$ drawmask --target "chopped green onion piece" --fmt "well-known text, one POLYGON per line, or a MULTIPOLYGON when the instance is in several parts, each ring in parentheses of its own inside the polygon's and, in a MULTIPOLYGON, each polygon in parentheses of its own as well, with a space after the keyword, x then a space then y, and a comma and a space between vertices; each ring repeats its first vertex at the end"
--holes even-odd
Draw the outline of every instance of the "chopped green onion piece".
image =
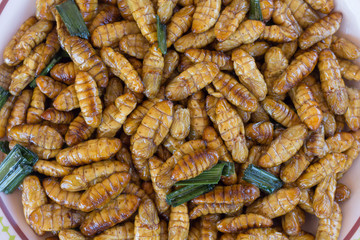
POLYGON ((221 176, 229 176, 233 174, 235 170, 234 169, 234 164, 229 162, 220 162, 210 169, 203 172, 199 175, 197 177, 182 181, 177 182, 174 186, 196 185, 214 184, 218 184, 221 178, 221 176))
POLYGON ((161 23, 160 19, 158 15, 156 15, 157 23, 157 32, 158 44, 161 51, 164 56, 167 52, 166 35, 166 25, 161 23))
POLYGON ((177 190, 171 193, 166 196, 166 202, 170 205, 174 207, 178 206, 205 193, 206 193, 214 189, 215 185, 213 184, 206 184, 208 185, 203 185, 187 186, 177 190))
MULTIPOLYGON (((69 55, 64 51, 59 51, 50 62, 42 71, 39 75, 40 76, 44 76, 48 75, 51 69, 63 58, 69 55)), ((28 85, 32 88, 35 88, 37 86, 36 83, 36 78, 28 85)))
POLYGON ((56 6, 56 8, 60 15, 71 36, 77 36, 82 38, 87 39, 89 38, 90 34, 85 23, 83 18, 80 12, 78 7, 74 1, 75 0, 68 0, 56 6))
POLYGON ((261 12, 260 1, 258 0, 250 0, 250 10, 249 19, 254 20, 256 20, 263 21, 262 10, 261 12))
POLYGON ((31 151, 20 145, 16 144, 15 146, 9 153, 0 165, 0 190, 6 193, 10 193, 20 185, 22 181, 28 174, 32 172, 32 168, 38 159, 38 156, 31 151))
POLYGON ((0 110, 6 102, 8 98, 10 95, 10 93, 4 89, 5 88, 0 87, 0 110))
POLYGON ((274 192, 283 186, 283 182, 278 178, 270 173, 251 164, 250 164, 246 170, 244 171, 244 175, 243 180, 244 180, 256 186, 263 191, 269 194, 273 193, 274 192))
POLYGON ((9 146, 9 142, 7 141, 0 141, 0 151, 1 151, 6 154, 8 154, 10 151, 9 146))

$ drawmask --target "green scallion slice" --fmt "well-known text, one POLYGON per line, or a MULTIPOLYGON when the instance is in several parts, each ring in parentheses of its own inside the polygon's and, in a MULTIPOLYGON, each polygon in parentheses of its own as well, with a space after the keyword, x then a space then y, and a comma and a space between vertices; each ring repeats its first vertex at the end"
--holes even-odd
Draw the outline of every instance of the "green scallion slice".
POLYGON ((175 191, 171 193, 166 196, 166 200, 168 204, 174 207, 178 206, 197 197, 214 189, 215 185, 213 184, 208 184, 204 185, 194 185, 186 186, 175 191))
POLYGON ((283 186, 283 182, 280 179, 268 172, 251 164, 250 164, 246 170, 244 172, 243 180, 244 180, 256 186, 263 191, 269 194, 270 194, 281 188, 283 186))
POLYGON ((85 23, 83 18, 80 12, 78 7, 74 1, 75 0, 68 0, 56 6, 56 8, 58 11, 61 17, 71 36, 77 36, 82 38, 87 39, 89 38, 90 34, 85 23))
POLYGON ((157 32, 158 44, 161 51, 164 56, 167 52, 166 35, 166 25, 161 23, 160 19, 158 15, 156 15, 157 23, 157 32))
POLYGON ((0 110, 6 102, 8 98, 10 95, 10 93, 4 89, 5 88, 0 87, 0 110))
POLYGON ((263 21, 262 10, 261 12, 260 1, 258 0, 250 0, 250 8, 249 19, 254 20, 256 20, 263 21))

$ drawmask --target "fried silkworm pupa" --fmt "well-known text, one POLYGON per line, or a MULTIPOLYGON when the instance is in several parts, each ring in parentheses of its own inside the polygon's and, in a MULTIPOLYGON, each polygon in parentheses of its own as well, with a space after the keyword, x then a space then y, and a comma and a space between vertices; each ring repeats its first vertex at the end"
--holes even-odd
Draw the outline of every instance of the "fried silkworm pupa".
POLYGON ((97 130, 97 137, 114 137, 125 121, 127 117, 135 108, 137 103, 135 96, 131 93, 127 93, 120 96, 116 99, 115 104, 114 103, 110 105, 104 110, 103 115, 102 121, 100 125, 97 130))
POLYGON ((76 77, 75 82, 75 89, 82 115, 86 123, 91 127, 95 128, 99 126, 101 122, 102 116, 102 105, 98 88, 95 81, 89 73, 85 72, 79 72, 76 77))
POLYGON ((252 213, 259 214, 272 219, 273 218, 281 216, 293 210, 299 202, 300 198, 300 189, 296 187, 294 188, 285 188, 278 190, 278 191, 256 201, 247 208, 246 213, 252 213))
POLYGON ((245 17, 250 7, 250 6, 249 2, 240 0, 234 0, 236 1, 231 1, 231 3, 227 6, 224 9, 221 13, 219 18, 216 23, 214 28, 215 32, 216 39, 221 42, 225 40, 233 34, 236 30, 245 17))
POLYGON ((64 143, 64 139, 62 137, 55 129, 45 125, 37 124, 34 125, 30 124, 22 124, 24 125, 19 125, 12 128, 9 134, 9 138, 16 141, 25 142, 29 142, 46 149, 60 149, 64 143))
POLYGON ((84 118, 80 115, 78 115, 70 124, 68 130, 65 135, 65 141, 68 146, 72 146, 84 141, 90 138, 90 137, 95 130, 95 129, 90 126, 85 122, 84 118))
POLYGON ((217 232, 216 224, 220 219, 220 215, 218 214, 208 214, 210 215, 203 216, 201 217, 200 222, 200 239, 217 240, 218 230, 217 232))
POLYGON ((191 25, 193 19, 192 17, 196 8, 192 4, 181 9, 172 16, 170 21, 168 25, 167 26, 167 40, 166 38, 168 48, 178 39, 186 32, 187 32, 191 25))
POLYGON ((331 153, 322 158, 318 161, 309 166, 301 176, 297 179, 296 183, 301 189, 313 187, 322 181, 325 177, 331 174, 335 174, 343 170, 345 164, 347 160, 347 155, 340 153, 331 153))
POLYGON ((176 207, 171 207, 171 211, 170 216, 168 230, 168 239, 177 239, 175 240, 187 239, 190 227, 190 223, 189 219, 187 203, 180 205, 176 207))
POLYGON ((342 218, 342 214, 341 210, 339 206, 336 202, 334 202, 331 215, 329 218, 325 218, 319 219, 318 227, 316 235, 316 239, 338 239, 340 233, 342 218))
POLYGON ((150 0, 127 0, 127 3, 130 10, 134 19, 136 22, 143 36, 152 44, 157 41, 156 19, 155 12, 153 4, 150 0))
POLYGON ((157 1, 157 15, 158 15, 161 22, 165 24, 166 23, 168 22, 171 17, 172 17, 174 8, 175 8, 178 1, 179 0, 159 0, 161 1, 157 1))
POLYGON ((96 16, 98 9, 98 1, 94 0, 75 0, 75 1, 79 8, 81 14, 85 22, 89 22, 96 16))
POLYGON ((337 133, 333 136, 329 138, 326 139, 326 143, 328 147, 330 152, 340 153, 345 151, 349 149, 352 145, 355 139, 354 138, 352 134, 347 132, 341 132, 337 133))
POLYGON ((273 135, 274 125, 270 122, 258 122, 256 123, 251 123, 246 126, 245 130, 245 134, 247 138, 257 141, 259 144, 263 144, 267 145, 271 143, 273 139, 273 135))
POLYGON ((17 97, 14 103, 9 117, 8 118, 6 127, 7 133, 8 134, 9 134, 11 129, 15 126, 25 123, 26 119, 26 114, 31 101, 32 95, 32 91, 30 90, 24 90, 19 97, 17 97))
POLYGON ((35 14, 37 19, 47 20, 50 21, 54 21, 55 19, 52 13, 52 11, 55 7, 55 5, 57 5, 61 3, 61 0, 47 0, 43 1, 36 1, 36 12, 35 14))
POLYGON ((177 150, 174 152, 172 157, 166 160, 166 162, 162 165, 160 170, 156 179, 156 184, 161 188, 170 188, 176 182, 171 179, 171 174, 173 170, 175 165, 186 155, 196 151, 206 150, 206 142, 202 140, 192 140, 187 142, 186 142, 179 146, 177 150))
POLYGON ((153 238, 156 239, 160 239, 160 220, 155 207, 154 203, 149 199, 143 201, 140 205, 138 210, 138 214, 135 216, 134 229, 135 238, 133 239, 149 239, 153 238))
POLYGON ((296 125, 287 129, 283 132, 272 142, 269 148, 265 154, 260 158, 258 162, 259 166, 264 167, 273 167, 279 165, 284 162, 285 162, 295 155, 297 151, 301 148, 307 135, 307 129, 305 125, 301 124, 302 125, 296 125))
POLYGON ((218 74, 219 70, 218 66, 216 64, 209 62, 201 62, 203 63, 198 63, 193 66, 189 68, 173 79, 170 82, 166 87, 165 92, 165 96, 171 100, 176 101, 184 99, 194 93, 200 90, 213 81, 216 75, 218 74))
POLYGON ((70 174, 74 169, 75 168, 70 167, 66 167, 61 165, 55 161, 39 160, 38 160, 33 167, 33 170, 44 175, 52 177, 64 177, 70 174))
POLYGON ((153 44, 144 56, 142 72, 142 78, 144 85, 145 88, 144 95, 149 98, 153 98, 156 96, 160 89, 164 67, 164 58, 158 45, 159 44, 153 44))
POLYGON ((173 102, 165 100, 155 104, 146 114, 142 120, 140 125, 137 129, 135 134, 131 137, 131 145, 130 149, 132 153, 133 157, 133 161, 136 169, 140 172, 141 177, 145 178, 149 178, 148 164, 146 160, 152 156, 156 151, 157 146, 161 144, 165 137, 168 133, 172 123, 173 119, 173 102))
POLYGON ((6 136, 7 134, 7 128, 8 120, 11 114, 12 109, 16 99, 16 96, 9 96, 9 97, 3 106, 0 111, 0 116, 2 116, 0 119, 0 138, 2 138, 6 136))
POLYGON ((96 209, 102 208, 113 199, 117 197, 124 189, 130 181, 130 174, 123 172, 114 173, 100 182, 88 188, 81 196, 79 200, 78 206, 82 211, 86 212, 90 212, 96 209))
MULTIPOLYGON (((32 212, 43 205, 47 203, 47 199, 45 191, 41 184, 41 183, 38 177, 31 175, 25 178, 22 183, 23 187, 22 188, 22 196, 21 194, 23 208, 25 219, 28 224, 31 224, 30 220, 30 216, 32 212)), ((40 229, 35 226, 30 225, 34 230, 37 234, 42 235, 45 233, 40 229)))
POLYGON ((180 108, 175 111, 172 124, 170 130, 170 132, 171 136, 179 140, 183 140, 184 139, 189 135, 190 129, 190 125, 191 117, 190 112, 188 108, 180 108))
POLYGON ((194 198, 191 202, 195 204, 230 204, 228 205, 234 204, 238 205, 239 204, 244 204, 252 202, 260 196, 260 192, 258 188, 253 185, 248 184, 244 185, 240 184, 228 186, 218 186, 213 190, 209 192, 194 198))
POLYGON ((53 102, 53 104, 54 108, 60 111, 70 111, 72 110, 80 107, 78 98, 76 93, 75 84, 71 85, 70 85, 62 90, 56 97, 53 102))
MULTIPOLYGON (((192 32, 185 35, 180 38, 174 36, 174 38, 178 38, 174 43, 174 47, 176 51, 182 53, 191 48, 202 48, 213 42, 215 39, 214 29, 212 28, 202 33, 194 33, 192 32)), ((168 44, 169 46, 169 42, 167 42, 168 44)), ((170 45, 171 47, 171 43, 170 41, 170 45)), ((215 49, 218 50, 220 49, 215 49)))
POLYGON ((342 77, 347 79, 348 80, 356 81, 360 81, 360 67, 357 65, 351 62, 346 60, 338 59, 340 67, 341 75, 342 77))
POLYGON ((66 207, 53 203, 51 204, 45 204, 41 206, 34 210, 30 216, 30 225, 32 225, 33 229, 39 229, 43 231, 58 231, 69 228, 75 228, 79 226, 84 220, 84 214, 78 211, 66 208, 66 207), (59 221, 60 218, 63 221, 59 221))
POLYGON ((153 189, 155 193, 155 197, 154 201, 156 205, 157 209, 159 213, 163 213, 169 209, 169 207, 170 207, 166 201, 166 195, 170 193, 171 189, 170 188, 166 189, 160 188, 156 185, 156 179, 163 163, 160 159, 154 156, 149 159, 149 169, 151 178, 152 186, 153 189))
POLYGON ((248 153, 248 149, 246 145, 245 132, 244 126, 242 121, 239 115, 225 99, 220 99, 216 105, 216 121, 221 138, 223 139, 227 148, 231 153, 232 157, 235 162, 243 163, 247 159, 248 153))
POLYGON ((128 5, 127 0, 117 0, 117 5, 119 10, 122 17, 126 20, 134 21, 134 19, 128 5))
POLYGON ((313 235, 304 231, 301 231, 300 234, 292 236, 289 236, 289 240, 313 240, 316 238, 313 235))
POLYGON ((161 99, 157 98, 153 98, 155 99, 150 99, 146 100, 137 106, 133 112, 128 116, 124 123, 123 129, 126 134, 129 135, 133 135, 136 131, 142 120, 148 111, 157 103, 161 101, 161 99))
POLYGON ((12 80, 11 81, 11 76, 15 69, 14 68, 7 65, 8 64, 2 63, 4 64, 0 64, 0 85, 3 89, 8 90, 12 80))
POLYGON ((115 173, 122 172, 129 172, 129 166, 128 164, 116 161, 104 160, 106 161, 102 161, 79 167, 63 178, 61 182, 61 188, 68 191, 79 191, 87 189, 95 183, 96 183, 97 179, 104 179, 115 173))
POLYGON ((323 92, 329 107, 335 114, 340 115, 345 113, 349 105, 349 100, 344 81, 341 77, 340 67, 336 58, 335 54, 329 49, 325 49, 320 53, 319 58, 319 62, 318 67, 320 72, 321 88, 323 92))
POLYGON ((359 130, 360 126, 360 92, 358 89, 346 87, 349 98, 349 105, 344 115, 347 126, 353 131, 359 130))
POLYGON ((239 77, 240 82, 259 100, 263 100, 266 96, 267 92, 267 87, 263 76, 256 66, 254 58, 249 55, 248 53, 241 49, 237 49, 232 52, 232 59, 234 62, 234 68, 236 73, 239 77))
POLYGON ((285 214, 282 218, 282 226, 284 230, 287 235, 292 236, 299 235, 301 232, 301 227, 305 222, 305 214, 299 207, 295 207, 293 210, 285 214))
POLYGON ((233 64, 232 64, 230 56, 229 56, 224 53, 216 51, 212 51, 204 49, 187 49, 185 52, 185 56, 187 56, 191 61, 195 63, 204 62, 212 62, 218 65, 219 69, 222 70, 232 70, 233 68, 233 64))
POLYGON ((122 37, 131 34, 135 34, 140 33, 140 30, 134 21, 128 21, 124 20, 124 21, 117 22, 105 24, 106 25, 99 26, 92 32, 91 37, 92 43, 94 47, 101 48, 105 47, 116 46, 119 42, 122 37))
POLYGON ((50 72, 50 76, 55 80, 62 83, 69 85, 74 84, 76 75, 78 72, 78 70, 73 62, 70 62, 66 63, 59 63, 54 66, 51 70, 50 72))
POLYGON ((280 232, 273 228, 253 228, 255 229, 250 229, 248 230, 244 233, 240 233, 237 237, 236 239, 238 240, 255 239, 275 239, 284 240, 288 239, 284 233, 280 232))
POLYGON ((189 109, 190 117, 190 127, 189 138, 190 140, 199 139, 202 137, 204 130, 209 124, 210 123, 206 113, 205 106, 205 95, 202 91, 198 91, 191 96, 189 98, 187 108, 189 109))
POLYGON ((36 83, 41 92, 51 99, 56 98, 60 93, 62 91, 66 88, 66 85, 58 81, 56 81, 50 77, 46 76, 40 76, 36 78, 36 83))
POLYGON ((352 42, 351 41, 341 37, 335 37, 331 45, 331 49, 335 54, 337 57, 349 60, 355 60, 360 57, 360 48, 357 46, 352 42))
POLYGON ((84 236, 79 232, 75 230, 71 229, 64 229, 66 230, 61 230, 58 235, 59 239, 60 240, 65 240, 69 239, 74 240, 86 240, 86 237, 84 236))
MULTIPOLYGON (((215 203, 211 203, 209 204, 200 204, 190 211, 189 215, 190 219, 195 219, 202 216, 210 214, 225 214, 234 213, 240 210, 243 206, 243 204, 225 204, 221 203, 219 204, 215 203)), ((191 234, 191 230, 190 228, 189 237, 191 234)))
POLYGON ((251 228, 270 227, 273 225, 273 221, 271 219, 264 216, 257 214, 250 213, 246 214, 242 214, 236 217, 231 217, 225 218, 221 220, 217 223, 217 230, 221 232, 228 233, 234 233, 251 228))
MULTIPOLYGON (((108 23, 112 23, 120 19, 120 13, 119 9, 115 6, 111 5, 100 5, 99 11, 92 21, 91 24, 88 29, 91 34, 97 27, 108 24, 108 23)), ((115 5, 117 1, 115 0, 115 5)))
POLYGON ((342 13, 336 12, 334 12, 330 14, 319 20, 315 23, 307 28, 301 35, 298 40, 299 42, 299 47, 302 49, 306 49, 310 47, 316 43, 334 34, 339 28, 342 21, 343 17, 342 13))
POLYGON ((312 72, 316 65, 318 58, 318 54, 314 51, 308 51, 298 56, 291 62, 287 68, 279 77, 279 78, 274 81, 273 86, 273 92, 276 94, 284 94, 288 92, 292 88, 298 84, 298 83, 312 72))
POLYGON ((253 43, 245 44, 241 45, 240 48, 248 53, 253 57, 256 58, 260 58, 265 55, 265 53, 269 50, 270 46, 270 45, 268 42, 264 41, 257 41, 253 43))
POLYGON ((230 75, 222 72, 219 72, 214 79, 212 83, 216 90, 223 94, 223 95, 230 103, 244 111, 255 112, 258 106, 258 102, 255 96, 246 88, 230 75))
POLYGON ((166 55, 164 57, 164 66, 162 84, 163 84, 166 82, 175 71, 180 61, 180 57, 178 53, 174 50, 168 50, 166 55))
POLYGON ((115 102, 116 98, 123 94, 123 90, 124 90, 122 82, 119 78, 115 77, 111 78, 110 77, 109 83, 104 94, 104 105, 107 107, 113 103, 115 102))
POLYGON ((215 49, 218 51, 228 51, 233 49, 243 44, 249 44, 254 42, 261 36, 264 31, 265 27, 265 25, 263 22, 255 20, 247 20, 242 22, 234 33, 233 33, 225 40, 224 41, 215 43, 215 49))
POLYGON ((195 11, 193 17, 192 28, 192 32, 197 33, 201 33, 206 31, 212 27, 213 26, 214 26, 220 14, 221 6, 221 0, 205 0, 203 1, 199 1, 196 5, 195 11))
POLYGON ((281 167, 280 177, 283 182, 287 183, 291 183, 295 181, 300 177, 300 176, 310 164, 313 159, 313 157, 311 156, 307 156, 304 152, 303 150, 300 150, 287 162, 281 167))
POLYGON ((134 195, 128 194, 121 194, 116 198, 109 203, 103 208, 100 210, 94 210, 92 213, 88 214, 84 221, 82 223, 80 227, 81 233, 87 236, 92 236, 105 230, 116 225, 117 224, 122 222, 129 218, 138 208, 141 199, 134 195))
POLYGON ((144 91, 144 86, 137 72, 130 63, 121 53, 117 52, 115 52, 112 48, 108 47, 101 49, 101 56, 107 66, 109 66, 116 76, 118 77, 125 82, 125 85, 131 90, 137 93, 140 93, 144 91))
POLYGON ((40 147, 34 144, 27 142, 22 142, 11 140, 9 143, 9 148, 12 149, 17 144, 19 144, 27 148, 35 153, 41 159, 50 159, 56 157, 56 156, 60 151, 60 149, 46 149, 42 147, 40 147))
POLYGON ((323 113, 320 108, 319 104, 316 101, 310 88, 305 83, 301 83, 293 89, 290 93, 291 98, 299 116, 300 120, 306 124, 308 128, 314 131, 318 129, 323 119, 323 113))
POLYGON ((41 121, 41 116, 45 109, 45 102, 46 98, 44 94, 42 93, 38 87, 36 87, 35 89, 34 87, 32 98, 30 104, 30 106, 27 112, 27 116, 26 121, 27 123, 32 124, 40 123, 42 120, 41 121))
POLYGON ((313 0, 305 0, 313 9, 322 12, 320 13, 329 14, 334 8, 334 0, 319 1, 313 0))
POLYGON ((171 175, 172 180, 177 181, 184 180, 196 177, 204 171, 209 169, 215 165, 218 161, 219 157, 217 152, 213 150, 206 150, 194 152, 184 156, 179 162, 175 165, 171 175))
POLYGON ((45 178, 42 183, 47 196, 53 201, 58 204, 74 210, 80 210, 79 205, 79 201, 82 194, 79 192, 71 192, 61 189, 59 180, 58 180, 54 178, 45 178))
POLYGON ((337 182, 335 177, 334 174, 326 176, 317 186, 313 197, 313 207, 315 215, 319 218, 329 218, 333 210, 334 199, 335 195, 336 187, 337 182))
POLYGON ((75 116, 73 112, 67 112, 59 111, 53 108, 48 108, 41 114, 41 118, 50 122, 57 124, 67 124, 71 123, 75 116))
POLYGON ((291 127, 297 125, 301 123, 301 121, 297 114, 287 105, 282 101, 280 100, 276 100, 270 97, 266 97, 262 102, 262 106, 265 111, 276 121, 286 127, 291 127))
POLYGON ((93 240, 123 240, 132 239, 135 237, 134 232, 134 224, 131 222, 126 222, 123 224, 119 224, 106 230, 93 238, 93 240))
POLYGON ((59 153, 56 157, 56 161, 62 165, 67 166, 77 166, 108 159, 120 150, 122 144, 121 143, 120 139, 112 138, 98 138, 100 139, 95 139, 82 142, 72 147, 69 147, 62 150, 59 153))
POLYGON ((341 202, 345 201, 349 199, 351 195, 351 190, 346 185, 341 183, 337 183, 335 192, 335 196, 334 200, 337 202, 341 202))

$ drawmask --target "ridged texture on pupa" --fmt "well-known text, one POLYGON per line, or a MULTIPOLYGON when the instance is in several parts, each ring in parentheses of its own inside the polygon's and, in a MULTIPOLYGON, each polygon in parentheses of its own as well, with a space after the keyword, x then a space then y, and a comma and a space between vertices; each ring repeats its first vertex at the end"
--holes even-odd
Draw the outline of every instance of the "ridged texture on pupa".
MULTIPOLYGON (((88 29, 91 34, 97 27, 105 25, 109 23, 112 23, 120 19, 121 15, 119 10, 116 6, 110 5, 101 5, 99 6, 99 10, 98 12, 92 21, 90 27, 89 25, 88 29)), ((117 1, 115 0, 115 5, 117 1)))
POLYGON ((130 10, 134 19, 136 22, 140 30, 143 35, 151 44, 157 41, 156 19, 155 12, 153 4, 150 0, 127 0, 127 3, 130 10))
POLYGON ((86 123, 90 126, 94 128, 98 127, 100 125, 102 118, 102 104, 99 91, 95 81, 91 76, 91 75, 85 72, 79 72, 76 77, 75 82, 75 89, 82 115, 86 123))
POLYGON ((335 202, 333 206, 332 213, 330 217, 328 218, 324 218, 319 220, 319 223, 316 235, 316 239, 329 239, 333 240, 338 239, 338 238, 340 234, 340 230, 342 225, 342 213, 339 205, 335 202))
POLYGON ((299 150, 293 157, 289 159, 287 163, 281 167, 280 177, 283 182, 287 183, 291 183, 295 181, 300 177, 300 176, 310 164, 314 157, 308 156, 303 152, 305 151, 299 150))
POLYGON ((185 52, 185 56, 187 56, 191 61, 195 63, 204 62, 212 62, 218 65, 219 69, 222 70, 231 70, 233 69, 233 65, 231 61, 231 57, 222 52, 214 51, 203 49, 187 49, 185 52))
POLYGON ((140 203, 140 198, 134 195, 128 194, 122 194, 113 200, 100 210, 94 210, 92 213, 88 214, 84 221, 82 223, 80 227, 81 233, 87 236, 92 236, 118 224, 126 220, 137 210, 140 203))
POLYGON ((80 107, 79 101, 76 93, 75 84, 72 84, 65 88, 60 92, 58 94, 54 100, 53 103, 54 108, 60 111, 70 111, 72 110, 80 107))
POLYGON ((36 83, 41 92, 51 99, 56 98, 65 88, 66 90, 66 85, 61 83, 61 82, 56 81, 50 77, 46 76, 40 76, 36 78, 36 83))
POLYGON ((221 137, 224 141, 227 148, 231 153, 232 157, 235 162, 243 163, 247 159, 248 153, 248 149, 246 145, 245 132, 244 126, 242 120, 238 114, 228 102, 224 99, 220 99, 216 105, 215 113, 215 117, 219 132, 221 137))
POLYGON ((360 48, 349 40, 346 39, 341 37, 339 38, 335 37, 331 45, 331 49, 335 54, 337 57, 349 60, 355 60, 360 57, 360 48))
POLYGON ((324 94, 327 103, 330 108, 335 114, 340 115, 345 113, 349 105, 349 99, 345 84, 341 76, 340 67, 336 57, 334 53, 330 49, 325 49, 320 53, 319 58, 319 62, 318 66, 320 73, 321 88, 324 94))
POLYGON ((254 140, 260 144, 265 144, 267 145, 271 143, 273 139, 274 125, 270 122, 259 122, 255 123, 251 123, 247 125, 245 129, 246 135, 246 137, 250 139, 250 140, 254 140))
POLYGON ((337 12, 333 12, 319 20, 315 23, 307 28, 301 35, 298 40, 299 42, 299 47, 302 49, 306 49, 310 47, 316 43, 328 37, 336 32, 339 28, 342 21, 343 17, 342 13, 337 12))
POLYGON ((55 161, 39 160, 38 160, 33 167, 33 170, 46 176, 55 177, 63 177, 70 174, 73 170, 73 168, 71 167, 66 167, 61 165, 55 161))
POLYGON ((90 126, 85 122, 84 118, 80 115, 79 115, 71 122, 67 131, 65 135, 65 139, 66 143, 68 146, 72 146, 84 141, 90 138, 95 129, 90 126))
POLYGON ((130 240, 134 238, 134 224, 131 222, 127 222, 123 224, 119 224, 106 230, 93 238, 95 240, 130 240))
MULTIPOLYGON (((177 36, 172 36, 175 38, 179 38, 174 42, 174 47, 178 52, 182 53, 191 48, 202 48, 213 42, 215 40, 215 36, 214 29, 212 28, 202 33, 194 33, 192 32, 185 35, 180 38, 177 36)), ((178 31, 174 33, 176 34, 177 33, 181 33, 182 32, 178 31)), ((171 46, 171 42, 167 41, 169 42, 167 44, 171 46)))
POLYGON ((57 163, 58 161, 61 165, 68 166, 77 166, 92 163, 90 162, 95 162, 107 159, 114 155, 119 151, 122 145, 120 139, 112 138, 102 138, 98 139, 95 139, 82 142, 72 147, 69 147, 62 150, 60 152, 56 157, 57 163))
POLYGON ((234 67, 235 71, 238 76, 240 81, 257 99, 261 101, 266 97, 267 91, 267 87, 263 76, 256 66, 255 61, 248 53, 241 49, 237 49, 232 52, 232 59, 234 62, 234 67))
POLYGON ((209 62, 201 62, 203 63, 198 63, 193 66, 189 68, 173 79, 170 82, 166 87, 165 92, 166 97, 171 100, 176 101, 184 99, 194 93, 200 90, 213 81, 216 75, 218 74, 219 70, 218 66, 216 64, 209 62))
POLYGON ((79 8, 81 14, 85 22, 89 22, 90 21, 96 16, 98 9, 98 1, 96 0, 75 0, 76 3, 79 8))
POLYGON ((63 146, 64 140, 62 137, 55 129, 45 125, 37 124, 34 125, 30 124, 22 124, 24 125, 19 125, 12 128, 9 134, 9 138, 16 141, 25 142, 29 142, 46 149, 59 149, 63 146))
POLYGON ((334 174, 325 177, 317 186, 314 193, 313 200, 313 206, 315 215, 319 218, 328 218, 330 217, 333 210, 333 209, 336 187, 337 182, 334 174))
POLYGON ((294 209, 299 202, 300 198, 300 188, 285 188, 280 190, 256 201, 247 208, 246 213, 253 213, 262 215, 272 219, 273 218, 281 216, 294 209))
POLYGON ((41 116, 45 109, 45 102, 46 98, 44 94, 42 93, 38 87, 36 87, 35 89, 34 87, 32 98, 30 104, 30 106, 27 112, 27 116, 26 121, 27 123, 32 124, 40 123, 42 120, 41 121, 41 116))
POLYGON ((288 239, 284 233, 280 232, 273 228, 253 228, 255 229, 250 229, 248 230, 244 233, 240 233, 237 237, 236 239, 239 240, 244 240, 249 239, 253 240, 258 239, 269 239, 286 240, 288 239))
POLYGON ((322 158, 318 161, 309 166, 301 176, 297 179, 296 184, 301 188, 308 188, 312 187, 316 185, 324 179, 327 175, 334 174, 341 172, 344 168, 345 164, 347 160, 347 155, 340 153, 331 153, 322 158))
POLYGON ((187 107, 189 109, 190 115, 190 129, 189 136, 188 136, 190 140, 199 139, 203 136, 204 129, 210 124, 210 122, 207 116, 205 106, 205 94, 201 91, 199 91, 190 96, 188 100, 187 107))
POLYGON ((159 0, 161 1, 157 1, 157 15, 158 15, 161 22, 162 23, 167 23, 172 16, 173 15, 173 11, 177 4, 178 0, 159 0))
POLYGON ((75 82, 75 78, 78 71, 78 70, 73 62, 68 62, 66 63, 59 63, 54 66, 51 70, 50 72, 50 76, 55 80, 63 83, 68 85, 76 83, 75 82))
POLYGON ((130 174, 123 172, 114 173, 100 182, 90 187, 83 193, 82 193, 80 198, 78 202, 78 206, 82 211, 86 212, 90 212, 96 209, 99 209, 103 207, 113 199, 117 197, 124 189, 130 181, 130 174))
POLYGON ((45 204, 41 206, 34 210, 30 216, 30 224, 34 230, 49 231, 57 231, 69 228, 75 228, 79 226, 84 220, 84 214, 76 210, 69 209, 63 206, 59 205, 55 203, 45 204), (61 219, 61 221, 58 220, 61 219))
POLYGON ((134 228, 135 238, 133 239, 154 239, 159 240, 160 238, 160 221, 155 205, 152 201, 152 200, 149 199, 144 201, 140 204, 138 211, 138 213, 135 217, 134 228))
POLYGON ((26 113, 30 104, 32 96, 32 91, 30 90, 24 90, 21 95, 17 97, 14 103, 9 117, 8 118, 6 128, 7 134, 9 134, 11 129, 15 126, 25 123, 26 119, 26 113))
POLYGON ((158 45, 159 44, 153 44, 149 49, 147 53, 145 54, 143 62, 142 74, 142 78, 144 85, 145 88, 144 95, 149 98, 155 98, 158 93, 160 89, 164 67, 164 58, 158 45))
POLYGON ((168 232, 168 239, 172 239, 176 240, 187 239, 190 227, 190 222, 188 212, 188 208, 186 204, 186 203, 180 205, 176 207, 171 207, 170 217, 169 221, 168 232))
POLYGON ((273 225, 273 221, 271 219, 261 215, 257 214, 250 213, 248 214, 242 214, 236 217, 231 217, 225 218, 221 220, 217 223, 217 228, 220 232, 229 233, 233 233, 250 228, 270 227, 273 225))
POLYGON ((215 25, 216 21, 217 21, 220 14, 221 6, 221 0, 202 0, 197 3, 193 17, 192 28, 192 32, 197 33, 201 33, 206 31, 215 25))

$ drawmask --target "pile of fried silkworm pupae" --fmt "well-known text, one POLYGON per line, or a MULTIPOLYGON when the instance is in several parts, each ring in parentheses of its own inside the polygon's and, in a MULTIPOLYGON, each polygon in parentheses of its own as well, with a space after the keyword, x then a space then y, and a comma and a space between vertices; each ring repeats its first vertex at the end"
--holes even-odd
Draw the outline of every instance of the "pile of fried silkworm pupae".
POLYGON ((338 182, 349 169, 360 152, 360 90, 346 85, 344 81, 360 82, 360 68, 351 61, 360 57, 360 48, 347 39, 335 35, 343 19, 342 13, 334 11, 334 0, 260 0, 263 21, 249 20, 250 0, 75 0, 91 35, 88 40, 70 34, 55 7, 61 0, 36 0, 36 16, 27 19, 8 43, 3 54, 4 62, 0 67, 0 86, 12 93, 0 112, 0 137, 9 139, 10 149, 19 143, 40 156, 31 175, 27 176, 20 187, 25 220, 37 234, 53 239, 159 239, 163 240, 230 239, 338 239, 343 216, 338 203, 350 198, 350 188, 338 182), (215 189, 176 207, 169 206, 165 196, 175 190, 176 181, 192 178, 211 168, 220 161, 235 162, 236 173, 222 179, 215 189), (266 194, 243 179, 244 170, 251 164, 266 170, 283 181, 283 187, 271 194, 266 194), (156 15, 166 27, 167 54, 163 55, 159 48, 156 15), (38 76, 61 48, 70 56, 54 66, 48 76, 38 76), (306 213, 318 217, 317 232, 309 233, 303 230, 306 213), (27 85, 35 78, 37 86, 33 89, 27 85))

